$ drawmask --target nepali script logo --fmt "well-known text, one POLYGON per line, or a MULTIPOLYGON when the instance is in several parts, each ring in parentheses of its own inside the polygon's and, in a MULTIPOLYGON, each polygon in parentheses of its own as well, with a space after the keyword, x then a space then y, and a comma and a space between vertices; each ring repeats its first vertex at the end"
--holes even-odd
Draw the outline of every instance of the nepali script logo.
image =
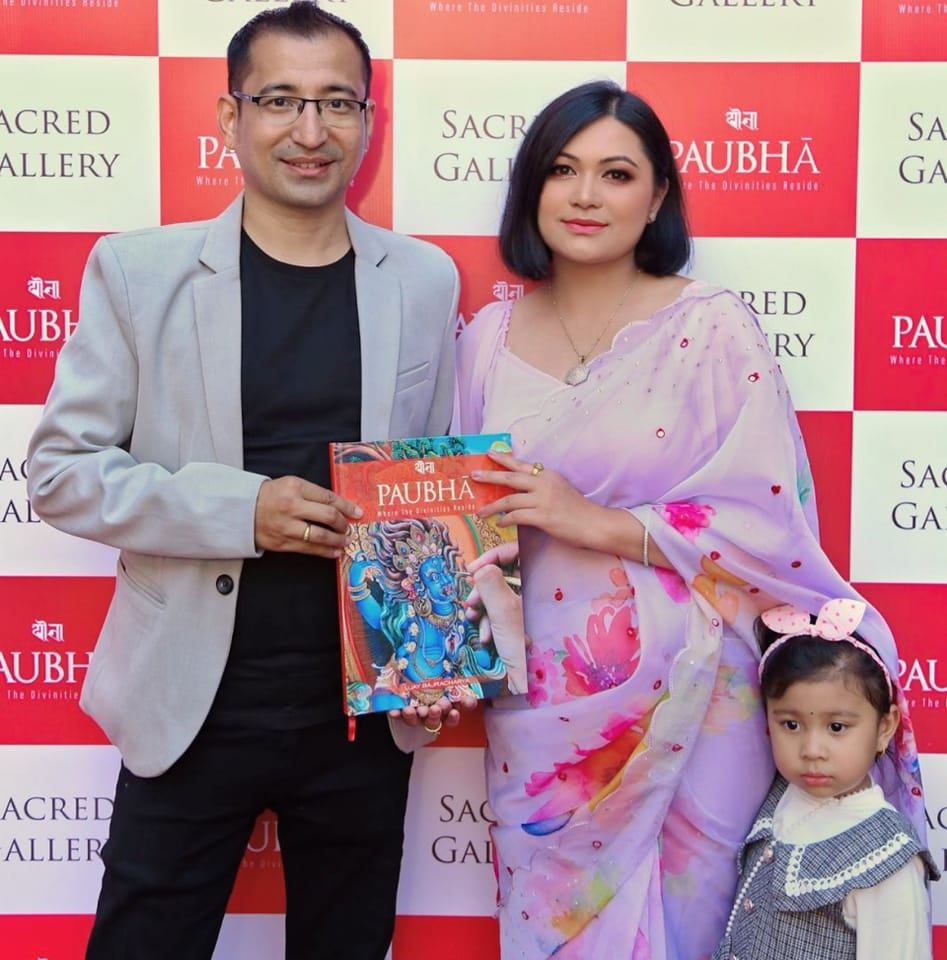
MULTIPOLYGON (((92 653, 69 650, 59 650, 52 646, 47 646, 43 649, 0 651, 0 678, 12 689, 8 694, 8 698, 25 699, 24 694, 14 692, 17 687, 46 687, 55 686, 58 690, 30 691, 29 700, 78 700, 78 693, 76 689, 83 679, 91 661, 92 653)), ((64 624, 35 618, 30 627, 32 637, 41 644, 65 644, 64 624)))
MULTIPOLYGON (((501 279, 493 281, 491 288, 492 295, 496 301, 505 302, 521 299, 525 293, 525 285, 501 279)), ((459 336, 470 322, 465 317, 463 313, 459 313, 455 327, 455 336, 459 336)))
POLYGON ((63 623, 53 623, 42 620, 35 620, 31 627, 31 632, 33 637, 42 642, 47 642, 51 641, 61 643, 65 642, 64 631, 63 623))
POLYGON ((492 287, 492 293, 495 299, 504 302, 512 300, 518 300, 524 296, 524 284, 520 283, 511 283, 505 280, 496 280, 492 287))
POLYGON ((736 130, 747 129, 755 131, 758 130, 758 113, 755 111, 745 111, 737 107, 732 107, 727 110, 725 117, 726 123, 736 130))
POLYGON ((28 279, 27 286, 27 291, 36 298, 42 300, 48 299, 61 300, 60 289, 60 280, 47 280, 37 276, 33 276, 28 279))
POLYGON ((62 302, 61 280, 44 278, 34 274, 27 279, 26 290, 34 299, 44 302, 44 306, 9 307, 0 310, 0 342, 14 342, 20 344, 34 344, 31 350, 27 352, 26 359, 56 358, 58 351, 44 350, 35 344, 64 343, 69 340, 77 325, 72 308, 51 305, 50 301, 62 302))

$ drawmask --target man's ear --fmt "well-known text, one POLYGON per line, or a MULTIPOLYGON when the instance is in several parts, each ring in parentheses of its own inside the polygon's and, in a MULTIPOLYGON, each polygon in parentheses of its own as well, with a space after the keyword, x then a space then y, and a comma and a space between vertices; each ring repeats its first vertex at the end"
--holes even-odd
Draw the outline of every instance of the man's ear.
POLYGON ((365 147, 366 153, 369 147, 374 124, 376 104, 374 100, 368 99, 365 111, 365 136, 366 140, 365 147))
POLYGON ((240 108, 236 99, 229 95, 221 95, 218 99, 216 109, 217 124, 227 150, 234 150, 236 143, 236 131, 240 108))

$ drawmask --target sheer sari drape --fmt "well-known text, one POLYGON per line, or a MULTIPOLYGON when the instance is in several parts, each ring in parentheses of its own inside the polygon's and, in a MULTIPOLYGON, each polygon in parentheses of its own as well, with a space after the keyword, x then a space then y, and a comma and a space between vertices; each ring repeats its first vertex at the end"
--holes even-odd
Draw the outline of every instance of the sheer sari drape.
MULTIPOLYGON (((801 436, 783 379, 754 317, 734 293, 693 282, 675 302, 648 319, 620 330, 609 351, 592 360, 589 381, 570 388, 515 358, 503 343, 511 306, 491 303, 459 340, 455 431, 511 430, 516 455, 557 470, 597 504, 629 510, 644 523, 675 569, 664 571, 560 543, 533 529, 520 530, 531 693, 513 709, 488 709, 487 784, 497 823, 493 832, 499 871, 501 938, 503 958, 607 956, 683 960, 710 956, 723 929, 736 878, 733 856, 769 786, 773 773, 756 682, 757 649, 751 626, 758 612, 780 601, 817 611, 827 598, 857 595, 834 571, 819 546, 811 479, 801 436)), ((915 751, 908 722, 875 773, 892 801, 924 829, 915 751)), ((880 615, 869 610, 864 633, 897 673, 894 643, 880 615)))

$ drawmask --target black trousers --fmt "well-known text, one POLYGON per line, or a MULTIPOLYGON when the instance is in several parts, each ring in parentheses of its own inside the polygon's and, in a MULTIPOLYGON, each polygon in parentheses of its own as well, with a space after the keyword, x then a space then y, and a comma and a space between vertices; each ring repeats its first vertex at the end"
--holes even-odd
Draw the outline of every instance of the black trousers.
POLYGON ((258 814, 268 808, 276 813, 286 888, 286 960, 383 960, 391 938, 403 841, 403 823, 411 758, 394 747, 385 715, 360 718, 355 742, 346 741, 344 720, 294 731, 231 731, 205 727, 182 757, 167 772, 155 778, 140 778, 121 767, 109 837, 102 851, 105 872, 86 960, 211 960, 232 886, 258 814))

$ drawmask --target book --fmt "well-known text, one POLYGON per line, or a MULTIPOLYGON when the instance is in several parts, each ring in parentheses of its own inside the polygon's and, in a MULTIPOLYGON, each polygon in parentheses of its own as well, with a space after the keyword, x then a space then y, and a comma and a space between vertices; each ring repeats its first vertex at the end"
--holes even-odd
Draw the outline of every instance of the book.
POLYGON ((497 547, 505 582, 499 589, 519 592, 519 566, 515 527, 499 527, 493 518, 478 518, 476 510, 511 492, 509 487, 472 480, 471 471, 503 469, 486 455, 491 451, 511 452, 509 433, 415 438, 376 442, 330 443, 332 489, 364 509, 361 521, 350 525, 348 547, 338 562, 338 589, 341 635, 344 710, 349 716, 434 703, 444 696, 455 702, 464 697, 490 698, 525 692, 525 670, 509 670, 508 663, 525 663, 525 636, 519 602, 495 605, 502 620, 491 624, 487 600, 475 587, 468 563, 497 547))

